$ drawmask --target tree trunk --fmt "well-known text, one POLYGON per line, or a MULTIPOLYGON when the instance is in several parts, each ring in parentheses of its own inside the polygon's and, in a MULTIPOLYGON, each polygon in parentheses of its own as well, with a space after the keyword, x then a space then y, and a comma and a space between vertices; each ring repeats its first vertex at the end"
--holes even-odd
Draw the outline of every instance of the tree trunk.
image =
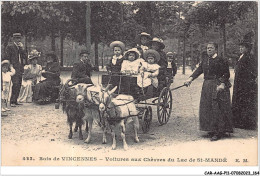
POLYGON ((152 14, 152 3, 154 2, 148 1, 146 2, 147 14, 147 24, 146 28, 147 32, 153 36, 153 23, 152 19, 153 21, 152 14))
POLYGON ((98 58, 98 42, 99 41, 95 40, 94 45, 95 50, 94 48, 95 52, 95 67, 98 68, 99 68, 98 65, 99 67, 98 58))
POLYGON ((121 26, 120 31, 121 37, 121 41, 123 41, 124 31, 124 27, 123 29, 124 23, 124 5, 122 2, 120 6, 121 20, 121 26))
POLYGON ((60 56, 60 64, 63 68, 64 64, 63 52, 64 44, 63 46, 64 42, 64 35, 61 31, 60 42, 60 53, 61 51, 60 56))
POLYGON ((186 35, 184 32, 184 36, 183 47, 183 74, 185 75, 186 59, 186 46, 185 48, 186 43, 186 39, 185 35, 186 35))
POLYGON ((87 52, 88 50, 90 54, 91 48, 91 37, 90 24, 91 26, 90 21, 91 11, 90 2, 88 1, 86 1, 86 46, 87 52))
POLYGON ((223 50, 222 57, 225 58, 226 54, 226 34, 225 23, 223 22, 220 26, 222 32, 223 46, 223 50))
POLYGON ((190 44, 191 60, 191 66, 192 72, 194 70, 196 63, 195 65, 195 60, 193 50, 193 43, 190 44))
POLYGON ((54 51, 55 51, 55 36, 54 31, 52 31, 51 36, 51 50, 54 51))
POLYGON ((180 53, 180 37, 178 38, 177 51, 177 63, 179 63, 180 53))

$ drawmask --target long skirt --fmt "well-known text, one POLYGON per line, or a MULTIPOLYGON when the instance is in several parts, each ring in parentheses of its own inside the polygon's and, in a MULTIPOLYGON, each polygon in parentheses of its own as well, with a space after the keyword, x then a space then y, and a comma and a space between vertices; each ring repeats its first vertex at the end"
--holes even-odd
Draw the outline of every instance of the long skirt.
MULTIPOLYGON (((232 108, 234 125, 236 128, 247 129, 252 130, 257 129, 257 125, 258 119, 257 112, 258 108, 257 103, 257 86, 256 84, 252 84, 246 88, 242 89, 234 84, 234 88, 232 100, 232 108)), ((247 84, 246 82, 242 84, 247 84)))
POLYGON ((204 81, 201 94, 200 106, 199 117, 200 126, 200 130, 210 132, 218 133, 233 132, 232 116, 231 105, 230 96, 230 92, 228 88, 226 88, 223 90, 218 92, 216 91, 217 85, 217 81, 215 80, 204 80, 204 81))
POLYGON ((24 80, 23 79, 22 84, 20 91, 19 96, 17 100, 18 102, 25 103, 31 103, 32 101, 32 94, 33 96, 32 88, 33 80, 24 80))
POLYGON ((46 80, 48 79, 44 80, 44 81, 37 84, 36 83, 35 89, 33 93, 33 100, 36 101, 40 99, 45 99, 51 96, 52 93, 54 89, 53 88, 54 86, 58 86, 60 84, 60 80, 46 80))

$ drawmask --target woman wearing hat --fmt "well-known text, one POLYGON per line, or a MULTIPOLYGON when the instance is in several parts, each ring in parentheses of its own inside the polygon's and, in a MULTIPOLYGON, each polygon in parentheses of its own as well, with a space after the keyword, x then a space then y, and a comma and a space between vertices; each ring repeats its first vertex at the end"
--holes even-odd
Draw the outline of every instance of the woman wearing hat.
POLYGON ((32 87, 34 86, 40 81, 42 68, 41 65, 37 64, 38 58, 40 57, 40 53, 36 50, 32 50, 29 55, 28 58, 29 65, 25 65, 24 68, 24 72, 21 89, 19 95, 18 100, 16 101, 23 103, 31 103, 32 101, 32 94, 33 96, 32 87))
POLYGON ((257 80, 256 82, 257 76, 257 64, 256 60, 250 53, 252 46, 251 42, 247 41, 242 41, 240 44, 240 52, 241 54, 236 64, 235 69, 235 74, 233 90, 232 105, 232 109, 235 127, 245 129, 257 129, 257 80))
POLYGON ((113 51, 114 55, 113 55, 111 60, 110 61, 107 65, 107 71, 113 73, 111 74, 116 73, 120 73, 121 69, 121 67, 123 60, 123 53, 125 50, 125 44, 123 42, 119 41, 115 41, 110 44, 110 47, 113 51))
POLYGON ((36 83, 35 89, 33 93, 33 100, 37 103, 42 104, 50 102, 55 101, 58 95, 56 91, 55 86, 59 86, 60 84, 61 79, 60 78, 60 68, 56 54, 53 52, 46 54, 47 65, 44 71, 42 71, 42 76, 46 79, 37 84, 36 83))

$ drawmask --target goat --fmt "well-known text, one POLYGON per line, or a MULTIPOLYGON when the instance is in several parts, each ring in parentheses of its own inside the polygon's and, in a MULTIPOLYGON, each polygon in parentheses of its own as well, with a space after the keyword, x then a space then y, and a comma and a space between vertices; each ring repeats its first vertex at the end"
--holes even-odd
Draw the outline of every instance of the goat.
POLYGON ((97 86, 81 83, 80 83, 72 87, 75 89, 76 101, 76 102, 83 112, 84 115, 82 119, 85 120, 88 126, 85 128, 88 128, 88 136, 86 140, 83 142, 88 143, 89 143, 91 139, 92 132, 92 128, 93 122, 94 121, 102 127, 103 133, 103 138, 102 142, 103 144, 107 143, 106 136, 106 132, 105 123, 100 117, 98 106, 99 102, 98 97, 100 93, 101 88, 97 86))
POLYGON ((64 88, 61 92, 62 106, 63 112, 66 112, 67 116, 67 123, 69 124, 70 130, 68 137, 70 139, 72 139, 73 134, 72 131, 72 127, 74 122, 76 122, 76 125, 74 131, 77 132, 78 127, 79 129, 79 139, 82 140, 83 140, 82 129, 81 131, 82 126, 84 123, 83 119, 82 119, 84 116, 82 105, 80 105, 77 103, 76 102, 76 95, 75 88, 71 87, 70 87, 66 84, 65 83, 64 88))
POLYGON ((113 141, 112 145, 112 149, 115 150, 116 148, 116 140, 115 129, 118 125, 120 130, 122 139, 123 139, 123 146, 124 150, 127 150, 128 148, 125 137, 125 133, 126 127, 124 126, 132 121, 133 121, 134 124, 133 124, 135 135, 134 141, 138 143, 139 141, 138 135, 137 133, 139 129, 139 120, 137 115, 138 113, 135 105, 133 101, 134 100, 132 96, 128 95, 122 95, 114 96, 113 93, 116 90, 117 86, 110 91, 106 90, 108 89, 107 87, 105 90, 101 91, 100 98, 99 110, 101 115, 101 118, 105 118, 109 125, 110 125, 112 136, 113 141))

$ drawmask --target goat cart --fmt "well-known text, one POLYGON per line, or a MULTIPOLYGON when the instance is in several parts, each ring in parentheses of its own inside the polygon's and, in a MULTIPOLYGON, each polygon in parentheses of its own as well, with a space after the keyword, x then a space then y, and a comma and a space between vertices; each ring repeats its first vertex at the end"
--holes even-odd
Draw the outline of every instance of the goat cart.
MULTIPOLYGON (((169 120, 171 114, 172 108, 172 96, 171 89, 169 88, 171 83, 170 81, 166 84, 167 86, 162 88, 159 92, 154 90, 153 85, 149 85, 145 92, 144 89, 140 88, 138 89, 141 89, 141 94, 135 95, 137 86, 138 88, 137 82, 137 77, 135 76, 126 75, 118 74, 104 74, 103 76, 102 74, 102 79, 101 83, 103 86, 112 85, 111 87, 113 87, 117 86, 116 94, 123 94, 130 95, 134 97, 136 106, 138 111, 139 111, 138 116, 141 121, 142 121, 142 129, 145 134, 149 131, 152 119, 152 110, 151 106, 156 106, 157 108, 157 115, 159 124, 162 125, 166 124, 169 120), (144 105, 145 106, 140 106, 140 105, 144 105)), ((169 80, 168 78, 167 81, 169 80)))

